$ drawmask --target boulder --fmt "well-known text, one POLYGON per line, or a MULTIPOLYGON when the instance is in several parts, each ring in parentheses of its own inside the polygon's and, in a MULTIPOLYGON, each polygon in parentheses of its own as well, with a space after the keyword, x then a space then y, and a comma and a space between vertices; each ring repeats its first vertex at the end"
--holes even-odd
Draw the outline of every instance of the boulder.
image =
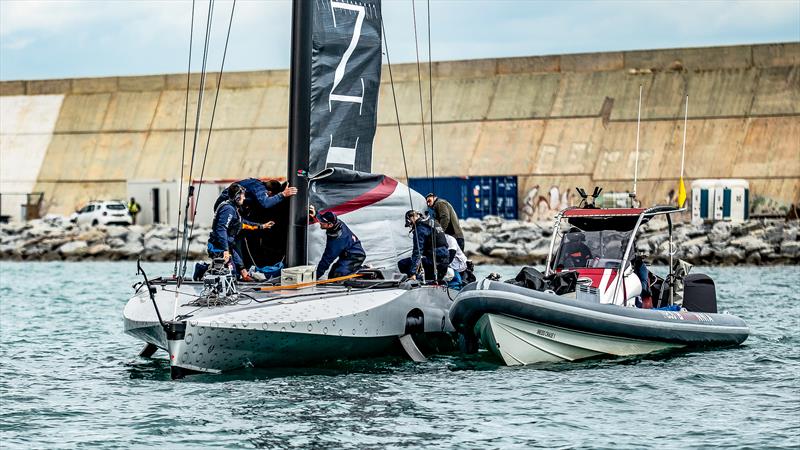
POLYGON ((765 250, 769 249, 769 245, 762 240, 752 236, 744 236, 730 241, 730 245, 742 248, 748 254, 753 252, 765 250))
POLYGON ((106 244, 101 243, 99 244, 95 244, 88 247, 86 251, 86 254, 93 256, 101 255, 107 253, 111 250, 110 246, 106 244))
POLYGON ((118 238, 112 238, 107 240, 106 243, 112 248, 116 248, 123 247, 126 243, 124 239, 120 238, 116 237, 118 238))
POLYGON ((88 245, 85 241, 81 240, 77 240, 75 241, 69 242, 62 245, 57 249, 59 253, 66 257, 81 255, 85 254, 88 249, 88 245))
POLYGON ((197 259, 198 258, 205 258, 207 255, 207 247, 206 243, 194 240, 193 239, 188 248, 189 258, 197 259))
POLYGON ((485 228, 494 228, 499 227, 503 224, 504 220, 500 217, 491 215, 488 215, 483 218, 483 223, 485 228))
POLYGON ((137 242, 127 242, 124 246, 117 248, 112 251, 126 257, 134 257, 139 255, 143 252, 144 248, 141 243, 137 242))
POLYGON ((488 256, 496 258, 502 258, 500 259, 507 258, 509 255, 509 250, 505 248, 493 248, 488 254, 488 256))
POLYGON ((460 220, 460 224, 462 229, 465 233, 468 232, 478 232, 483 231, 484 228, 482 223, 479 219, 473 218, 469 218, 465 220, 460 220))
POLYGON ((728 247, 721 250, 717 253, 720 263, 730 265, 741 264, 745 259, 746 255, 745 250, 737 247, 728 247))
POLYGON ((151 238, 156 238, 169 240, 170 239, 175 239, 177 236, 177 229, 174 227, 166 225, 154 225, 151 229, 144 234, 144 239, 147 240, 151 238))
POLYGON ((129 229, 127 227, 119 226, 111 226, 106 229, 106 236, 109 238, 118 238, 123 239, 129 233, 129 229))
POLYGON ((76 239, 82 241, 91 242, 93 243, 99 241, 103 241, 105 238, 105 233, 98 229, 94 228, 86 231, 78 235, 76 239))
POLYGON ((143 233, 137 230, 133 229, 129 229, 124 238, 126 242, 131 243, 133 242, 140 243, 143 241, 143 233))
POLYGON ((155 251, 174 251, 175 247, 175 242, 174 238, 170 240, 168 239, 163 239, 156 237, 151 237, 149 238, 145 238, 144 247, 145 249, 155 251))
POLYGON ((501 223, 500 227, 500 231, 513 231, 521 229, 527 228, 525 224, 515 220, 512 220, 501 223))
POLYGON ((780 247, 780 251, 781 255, 786 256, 793 258, 796 258, 800 256, 800 242, 796 241, 786 241, 781 243, 780 247))
POLYGON ((473 241, 465 241, 465 246, 464 251, 465 255, 469 257, 475 255, 480 254, 480 243, 473 241))

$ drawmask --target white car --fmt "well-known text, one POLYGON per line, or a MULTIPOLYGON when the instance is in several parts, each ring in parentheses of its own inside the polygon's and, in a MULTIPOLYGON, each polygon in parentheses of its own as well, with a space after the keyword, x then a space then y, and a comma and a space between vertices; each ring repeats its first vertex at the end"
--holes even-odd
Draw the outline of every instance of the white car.
POLYGON ((104 225, 132 225, 132 219, 128 211, 126 204, 121 201, 92 201, 75 213, 72 214, 70 218, 72 222, 79 224, 104 225))

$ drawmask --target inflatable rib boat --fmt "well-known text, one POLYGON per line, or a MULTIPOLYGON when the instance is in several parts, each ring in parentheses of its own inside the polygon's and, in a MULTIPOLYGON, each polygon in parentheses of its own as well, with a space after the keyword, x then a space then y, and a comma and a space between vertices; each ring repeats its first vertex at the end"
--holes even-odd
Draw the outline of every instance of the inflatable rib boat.
POLYGON ((637 355, 681 347, 719 347, 740 345, 749 336, 749 328, 743 320, 733 315, 717 313, 715 285, 708 276, 700 274, 687 275, 689 264, 670 259, 670 274, 664 279, 649 272, 640 257, 632 257, 636 234, 641 225, 657 215, 665 215, 669 225, 670 248, 672 248, 672 223, 669 214, 681 211, 675 207, 663 206, 646 209, 602 209, 591 207, 568 208, 557 216, 545 275, 526 267, 514 281, 502 282, 485 279, 469 285, 459 293, 449 313, 451 321, 458 332, 462 350, 469 353, 477 351, 479 342, 509 365, 523 365, 543 362, 572 361, 605 355, 622 356, 637 355))

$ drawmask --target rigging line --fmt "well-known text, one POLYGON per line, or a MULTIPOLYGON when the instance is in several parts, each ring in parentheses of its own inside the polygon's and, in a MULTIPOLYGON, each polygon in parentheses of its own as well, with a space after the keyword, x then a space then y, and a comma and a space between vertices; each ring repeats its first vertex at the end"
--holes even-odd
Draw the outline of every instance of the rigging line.
MULTIPOLYGON (((430 0, 427 0, 427 23, 428 45, 429 85, 430 122, 431 154, 431 192, 435 193, 435 162, 433 142, 433 112, 432 79, 431 43, 430 10, 430 0)), ((431 235, 432 239, 432 256, 435 281, 438 282, 438 271, 436 257, 436 220, 434 215, 432 222, 432 227, 433 231, 431 235)), ((424 122, 422 125, 424 130, 424 122)), ((416 34, 416 25, 415 32, 416 34)))
POLYGON ((415 41, 416 61, 418 76, 418 85, 421 125, 423 141, 424 161, 426 179, 428 177, 427 142, 425 132, 425 125, 423 103, 420 61, 419 56, 419 50, 417 30, 416 15, 415 6, 416 0, 411 0, 412 5, 412 9, 415 41))
POLYGON ((398 132, 406 180, 410 209, 414 209, 412 197, 412 192, 409 183, 409 176, 403 141, 401 125, 400 123, 398 106, 392 72, 392 68, 389 55, 388 42, 386 36, 386 32, 382 16, 381 18, 381 24, 383 35, 383 40, 386 53, 387 65, 389 72, 390 82, 397 122, 398 132))
POLYGON ((429 118, 430 130, 431 152, 431 175, 433 191, 435 194, 435 164, 434 141, 434 130, 433 125, 434 121, 433 110, 433 100, 432 77, 432 62, 431 41, 430 0, 427 0, 427 22, 428 44, 428 54, 429 76, 429 94, 430 114, 429 118))
MULTIPOLYGON (((193 36, 193 32, 195 9, 195 0, 192 0, 192 8, 190 28, 190 37, 186 86, 185 109, 184 120, 183 139, 181 161, 181 170, 178 195, 180 200, 180 194, 182 193, 183 185, 186 145, 186 141, 188 125, 188 115, 189 93, 191 73, 191 67, 193 36)), ((173 277, 177 277, 179 260, 180 260, 180 233, 176 233, 175 262, 173 272, 173 277)), ((180 228, 181 220, 181 208, 177 207, 177 224, 180 228)))
MULTIPOLYGON (((235 10, 236 0, 234 0, 232 5, 223 53, 216 89, 214 100, 212 107, 212 111, 203 158, 199 181, 196 200, 196 204, 199 204, 200 196, 209 146, 212 132, 216 109, 221 88, 221 82, 223 74, 230 34, 235 10)), ((195 222, 193 217, 192 224, 189 233, 189 239, 191 239, 195 222)), ((184 262, 183 272, 185 273, 186 267, 184 262)), ((188 247, 187 249, 186 259, 188 260, 188 247)))
MULTIPOLYGON (((189 238, 187 235, 188 219, 188 212, 192 195, 192 190, 191 181, 199 133, 199 124, 201 116, 203 97, 205 90, 206 69, 210 39, 211 26, 213 21, 213 10, 214 0, 209 0, 205 38, 201 71, 200 84, 198 94, 192 150, 189 169, 188 173, 189 177, 189 186, 185 208, 182 249, 182 253, 188 256, 189 238)), ((179 281, 185 273, 187 258, 184 258, 179 281)))
MULTIPOLYGON (((395 87, 393 80, 392 68, 390 60, 388 45, 388 40, 386 37, 386 32, 383 20, 381 16, 381 25, 383 36, 383 40, 386 51, 387 66, 389 71, 390 82, 394 106, 397 122, 398 132, 406 180, 410 210, 414 210, 412 192, 409 182, 409 176, 407 163, 402 136, 402 129, 399 118, 399 113, 395 87)), ((412 225, 412 233, 416 228, 416 221, 412 225)), ((414 247, 418 247, 416 239, 413 239, 413 243, 414 247)), ((421 256, 422 249, 419 250, 421 256)))

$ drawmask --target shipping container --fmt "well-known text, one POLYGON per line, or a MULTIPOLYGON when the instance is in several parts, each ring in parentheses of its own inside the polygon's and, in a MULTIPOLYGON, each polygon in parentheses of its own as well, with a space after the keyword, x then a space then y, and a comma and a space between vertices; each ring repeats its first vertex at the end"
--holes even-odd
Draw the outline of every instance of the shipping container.
POLYGON ((447 177, 425 178, 410 178, 408 183, 411 188, 423 195, 433 192, 439 197, 444 199, 451 203, 456 213, 461 219, 472 218, 482 219, 485 215, 495 215, 508 219, 518 219, 518 182, 516 176, 476 176, 474 177, 447 177))

